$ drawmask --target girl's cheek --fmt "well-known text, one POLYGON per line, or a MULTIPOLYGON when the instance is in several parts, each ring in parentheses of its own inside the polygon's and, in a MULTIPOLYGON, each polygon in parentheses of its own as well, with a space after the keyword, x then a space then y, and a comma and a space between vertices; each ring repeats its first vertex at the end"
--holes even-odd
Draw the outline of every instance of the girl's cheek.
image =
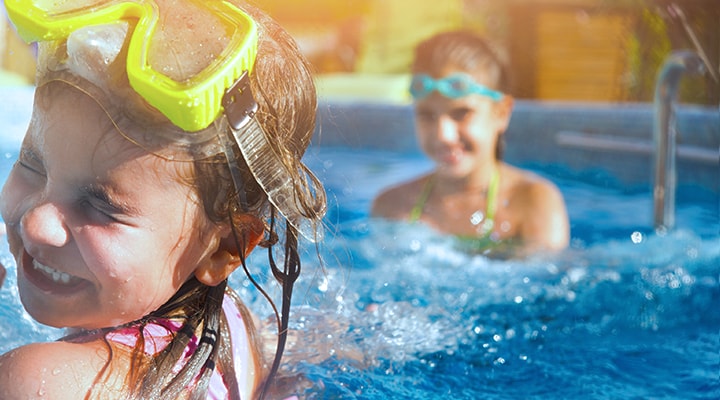
POLYGON ((42 192, 42 190, 38 183, 26 177, 14 167, 0 193, 0 214, 8 229, 8 231, 17 229, 24 215, 34 205, 34 194, 42 192))
POLYGON ((18 179, 15 177, 12 171, 0 193, 0 213, 6 225, 6 238, 12 253, 17 256, 17 251, 22 245, 20 238, 18 229, 22 214, 21 205, 24 203, 20 200, 25 196, 22 192, 21 185, 17 184, 18 179))
POLYGON ((25 194, 23 189, 23 185, 19 184, 13 169, 10 174, 0 193, 0 214, 4 222, 9 226, 16 225, 19 221, 21 216, 20 205, 21 204, 20 200, 25 194))

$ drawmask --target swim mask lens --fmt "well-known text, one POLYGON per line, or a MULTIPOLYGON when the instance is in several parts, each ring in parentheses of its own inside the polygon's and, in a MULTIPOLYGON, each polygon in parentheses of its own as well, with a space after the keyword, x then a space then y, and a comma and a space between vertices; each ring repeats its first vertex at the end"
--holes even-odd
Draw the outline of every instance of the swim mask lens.
POLYGON ((194 132, 208 127, 222 112, 222 99, 226 90, 238 80, 244 71, 252 71, 257 51, 257 25, 245 12, 226 1, 193 1, 195 5, 208 10, 216 16, 227 33, 229 41, 222 51, 204 70, 180 82, 157 70, 150 63, 150 48, 159 19, 158 5, 153 0, 69 0, 65 1, 33 0, 4 0, 8 15, 15 25, 20 36, 28 42, 59 40, 67 40, 71 33, 82 27, 107 24, 120 20, 137 21, 129 39, 126 70, 131 87, 151 105, 157 109, 177 126, 188 132, 194 132))
POLYGON ((488 97, 495 101, 499 100, 503 97, 503 93, 488 88, 474 81, 469 75, 461 73, 457 73, 437 80, 426 74, 418 74, 413 76, 410 87, 410 92, 413 98, 417 100, 423 99, 435 91, 450 99, 458 99, 473 94, 477 94, 488 97))

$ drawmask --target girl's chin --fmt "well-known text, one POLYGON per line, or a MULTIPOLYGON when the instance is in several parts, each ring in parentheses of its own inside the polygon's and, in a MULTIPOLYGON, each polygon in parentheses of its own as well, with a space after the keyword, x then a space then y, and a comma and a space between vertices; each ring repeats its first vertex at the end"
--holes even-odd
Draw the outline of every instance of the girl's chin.
POLYGON ((450 166, 458 165, 462 163, 466 158, 463 152, 455 151, 451 152, 445 152, 437 153, 434 157, 438 164, 450 166))
POLYGON ((437 173, 440 178, 449 179, 460 179, 465 177, 470 174, 470 169, 462 164, 459 163, 455 164, 437 164, 437 173))

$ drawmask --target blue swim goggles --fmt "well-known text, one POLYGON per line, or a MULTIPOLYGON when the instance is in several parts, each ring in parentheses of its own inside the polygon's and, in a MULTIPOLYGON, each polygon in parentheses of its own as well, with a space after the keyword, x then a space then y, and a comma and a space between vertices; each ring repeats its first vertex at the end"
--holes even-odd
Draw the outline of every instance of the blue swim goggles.
POLYGON ((456 99, 467 96, 471 94, 477 94, 489 97, 494 101, 498 101, 504 96, 501 92, 490 89, 474 81, 469 75, 462 73, 456 73, 449 76, 436 80, 426 74, 418 74, 413 76, 410 87, 410 93, 414 99, 419 100, 426 97, 433 91, 437 91, 441 94, 451 99, 456 99))

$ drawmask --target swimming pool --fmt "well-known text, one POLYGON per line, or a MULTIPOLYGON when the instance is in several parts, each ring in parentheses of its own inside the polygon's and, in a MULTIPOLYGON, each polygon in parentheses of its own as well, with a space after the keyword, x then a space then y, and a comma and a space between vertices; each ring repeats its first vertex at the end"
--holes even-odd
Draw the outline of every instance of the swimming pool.
MULTIPOLYGON (((369 200, 382 188, 431 167, 415 147, 408 105, 331 103, 321 105, 321 129, 305 159, 326 184, 331 204, 322 251, 323 270, 311 252, 304 255, 304 275, 295 291, 292 338, 284 373, 289 381, 298 380, 303 398, 342 399, 480 398, 495 399, 560 398, 627 399, 720 398, 720 226, 718 218, 720 167, 711 160, 720 137, 717 111, 687 108, 678 117, 683 148, 680 160, 676 230, 659 234, 652 229, 651 169, 647 147, 649 133, 643 119, 652 112, 644 105, 605 106, 520 103, 508 134, 508 160, 556 181, 565 196, 571 219, 572 246, 562 255, 521 260, 492 260, 457 251, 449 239, 424 229, 368 219, 369 200)), ((0 353, 25 342, 55 338, 60 332, 33 324, 21 310, 13 284, 14 267, 3 242, 0 258, 11 270, 0 295, 0 353)), ((9 128, 3 136, 0 171, 2 180, 16 155, 19 134, 12 132, 26 123, 30 97, 23 89, 0 98, 12 98, 17 109, 0 118, 9 128)), ((270 312, 241 274, 234 274, 231 283, 261 316, 270 312)), ((264 281, 269 279, 262 256, 250 260, 264 281)))

